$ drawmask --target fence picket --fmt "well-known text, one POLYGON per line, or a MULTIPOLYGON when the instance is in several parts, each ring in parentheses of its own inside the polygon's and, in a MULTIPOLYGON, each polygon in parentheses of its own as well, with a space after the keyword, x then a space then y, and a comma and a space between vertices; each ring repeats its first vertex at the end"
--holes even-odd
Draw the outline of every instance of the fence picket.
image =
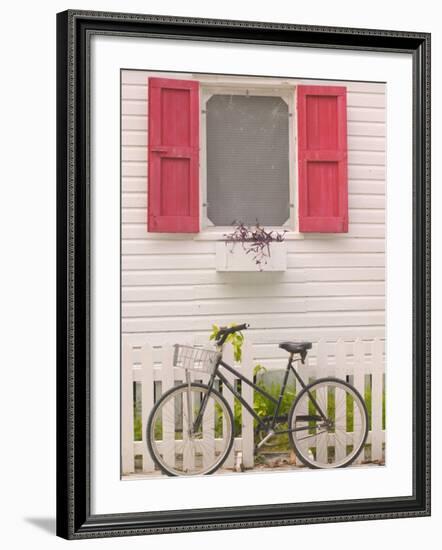
MULTIPOLYGON (((340 379, 345 380, 346 376, 345 367, 347 363, 346 358, 346 344, 342 340, 338 340, 336 350, 336 357, 335 376, 340 379)), ((346 448, 348 440, 347 436, 343 437, 339 435, 335 437, 335 455, 337 461, 342 460, 346 454, 346 448)), ((345 398, 340 399, 340 396, 335 394, 335 419, 338 423, 340 418, 345 418, 346 414, 346 402, 345 398)))
POLYGON ((204 466, 209 466, 207 465, 213 464, 213 460, 215 455, 215 404, 213 399, 210 399, 207 404, 206 412, 203 418, 203 442, 202 446, 203 458, 203 462, 204 466))
MULTIPOLYGON (((152 352, 151 345, 147 344, 142 347, 141 362, 141 371, 139 374, 141 385, 141 401, 142 435, 142 441, 145 442, 148 417, 151 411, 154 401, 154 386, 152 352)), ((154 471, 154 465, 153 460, 149 452, 146 444, 142 445, 143 468, 143 472, 148 473, 154 471)))
MULTIPOLYGON (((223 355, 224 361, 228 364, 232 365, 234 363, 233 350, 232 346, 227 346, 224 350, 223 355)), ((226 400, 234 415, 234 397, 228 389, 224 387, 223 390, 223 396, 226 400)), ((235 450, 235 445, 233 445, 228 457, 227 458, 224 463, 225 468, 234 468, 235 450)), ((234 379, 233 374, 223 368, 223 374, 233 387, 234 385, 234 379)), ((223 440, 226 433, 226 424, 224 418, 223 423, 223 440)), ((232 429, 234 430, 234 426, 232 429)))
MULTIPOLYGON (((310 377, 315 371, 312 360, 307 357, 303 365, 300 360, 295 364, 295 368, 306 385, 310 377)), ((312 439, 307 437, 309 430, 303 430, 299 436, 299 446, 302 447, 304 456, 307 452, 312 439)), ((308 415, 308 409, 307 402, 304 398, 299 404, 298 413, 299 416, 304 416, 308 415)), ((305 421, 297 423, 295 417, 290 428, 298 427, 306 427, 305 421)), ((296 380, 296 396, 298 397, 300 393, 303 389, 300 383, 296 380)), ((300 467, 302 465, 297 459, 297 463, 300 467)))
MULTIPOLYGON (((243 466, 246 468, 252 468, 254 465, 254 422, 253 418, 243 406, 242 409, 242 454, 243 466)), ((250 342, 246 341, 243 348, 243 352, 241 371, 248 379, 253 380, 253 360, 252 347, 250 342)), ((245 383, 242 383, 242 395, 246 402, 253 405, 254 392, 252 387, 245 383)))
MULTIPOLYGON (((364 345, 361 340, 357 339, 354 344, 354 355, 355 361, 353 379, 353 385, 363 398, 364 400, 365 388, 365 381, 364 358, 364 345)), ((363 450, 355 461, 355 464, 361 464, 365 459, 365 451, 363 450)), ((356 407, 354 407, 354 420, 353 421, 355 425, 358 420, 356 412, 356 407)), ((352 439, 353 442, 353 436, 352 439)))
MULTIPOLYGON (((189 444, 189 435, 188 431, 194 419, 193 416, 195 395, 193 391, 186 390, 183 394, 179 404, 181 409, 180 413, 183 420, 182 433, 182 443, 183 447, 182 451, 183 469, 185 472, 193 470, 197 458, 194 453, 194 446, 189 444)), ((187 385, 191 384, 192 380, 189 372, 188 375, 187 385)), ((179 452, 177 443, 175 443, 175 448, 177 454, 179 452)))
POLYGON ((371 438, 371 460, 382 460, 382 445, 383 441, 382 418, 383 394, 383 344, 378 340, 376 340, 373 345, 373 362, 372 377, 372 415, 371 438))
POLYGON ((132 357, 132 347, 129 340, 125 339, 122 346, 122 357, 121 398, 122 414, 121 425, 122 435, 121 433, 122 445, 122 474, 128 474, 135 472, 134 449, 134 422, 133 381, 133 373, 131 357, 132 357))
MULTIPOLYGON (((162 430, 163 428, 162 441, 162 454, 168 464, 171 465, 175 464, 176 453, 182 451, 182 443, 175 442, 175 400, 171 400, 163 407, 162 430)), ((162 395, 172 387, 174 383, 173 376, 173 347, 169 345, 163 349, 163 359, 161 371, 162 395)))
MULTIPOLYGON (((317 366, 317 378, 323 378, 328 371, 328 358, 326 350, 326 344, 322 339, 318 343, 317 366)), ((323 462, 327 462, 328 444, 329 437, 327 432, 324 433, 320 433, 316 437, 316 446, 317 460, 323 462)), ((323 412, 327 415, 328 395, 324 395, 324 400, 318 403, 320 407, 324 408, 323 412)), ((321 400, 322 396, 318 396, 316 391, 316 396, 321 400)), ((319 432, 323 432, 323 430, 319 430, 319 432)))
MULTIPOLYGON (((201 448, 203 465, 206 466, 212 464, 215 454, 216 441, 215 440, 215 403, 213 399, 210 399, 207 404, 205 413, 203 419, 201 448)), ((207 385, 210 379, 210 374, 202 372, 198 374, 200 382, 207 385)), ((196 373, 190 371, 191 375, 196 373)))

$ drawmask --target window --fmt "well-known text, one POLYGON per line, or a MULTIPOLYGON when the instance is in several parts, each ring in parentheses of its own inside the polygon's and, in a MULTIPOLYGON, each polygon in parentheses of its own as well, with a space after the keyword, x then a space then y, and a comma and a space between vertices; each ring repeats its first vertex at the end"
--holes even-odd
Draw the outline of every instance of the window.
POLYGON ((260 223, 267 226, 282 226, 288 221, 290 212, 289 173, 289 112, 287 103, 280 97, 274 96, 244 94, 243 95, 217 94, 212 95, 206 104, 206 153, 207 219, 210 224, 217 226, 231 225, 235 221, 241 221, 248 224, 260 223))
POLYGON ((220 77, 214 86, 198 79, 188 80, 149 77, 148 82, 148 232, 195 233, 212 226, 225 228, 238 220, 248 224, 259 223, 268 227, 284 227, 302 232, 341 233, 348 231, 347 178, 347 133, 346 88, 330 86, 308 86, 285 82, 283 86, 258 86, 254 88, 242 83, 234 88, 224 85, 220 77))

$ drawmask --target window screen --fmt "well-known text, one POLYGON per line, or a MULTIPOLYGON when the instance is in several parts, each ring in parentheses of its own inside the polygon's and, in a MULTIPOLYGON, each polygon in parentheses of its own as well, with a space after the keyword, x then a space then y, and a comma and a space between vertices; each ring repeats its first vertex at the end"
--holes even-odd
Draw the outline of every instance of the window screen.
POLYGON ((229 225, 238 220, 248 224, 255 224, 258 220, 261 225, 282 225, 289 219, 289 138, 288 105, 279 97, 244 95, 214 95, 207 101, 207 216, 214 225, 229 225))

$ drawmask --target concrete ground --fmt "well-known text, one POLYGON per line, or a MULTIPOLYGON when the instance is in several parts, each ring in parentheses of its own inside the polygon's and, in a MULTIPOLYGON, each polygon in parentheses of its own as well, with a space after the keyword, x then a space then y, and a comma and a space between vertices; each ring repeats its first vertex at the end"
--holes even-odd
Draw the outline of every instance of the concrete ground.
MULTIPOLYGON (((261 464, 257 464, 252 468, 243 470, 240 466, 236 469, 221 468, 212 475, 234 475, 241 474, 274 473, 292 471, 304 471, 308 469, 303 465, 298 463, 294 463, 294 457, 287 454, 279 454, 276 456, 266 457, 261 464)), ((152 473, 145 473, 139 472, 123 475, 121 480, 139 480, 156 478, 160 478, 164 476, 161 472, 157 471, 152 473)), ((352 468, 377 467, 386 465, 384 461, 364 461, 363 463, 350 466, 352 468)))

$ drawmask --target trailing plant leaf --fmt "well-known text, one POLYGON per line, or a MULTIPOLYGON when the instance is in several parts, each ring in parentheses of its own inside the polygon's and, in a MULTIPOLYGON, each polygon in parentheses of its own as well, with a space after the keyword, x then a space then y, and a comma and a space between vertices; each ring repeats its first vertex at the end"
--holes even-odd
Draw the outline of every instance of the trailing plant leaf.
POLYGON ((235 228, 232 233, 224 234, 226 245, 231 242, 233 247, 236 243, 240 243, 247 254, 251 254, 254 262, 259 270, 262 271, 268 260, 271 254, 270 249, 270 243, 275 242, 282 242, 285 237, 286 230, 279 232, 272 230, 268 231, 257 222, 255 226, 248 226, 240 221, 235 221, 235 228))

